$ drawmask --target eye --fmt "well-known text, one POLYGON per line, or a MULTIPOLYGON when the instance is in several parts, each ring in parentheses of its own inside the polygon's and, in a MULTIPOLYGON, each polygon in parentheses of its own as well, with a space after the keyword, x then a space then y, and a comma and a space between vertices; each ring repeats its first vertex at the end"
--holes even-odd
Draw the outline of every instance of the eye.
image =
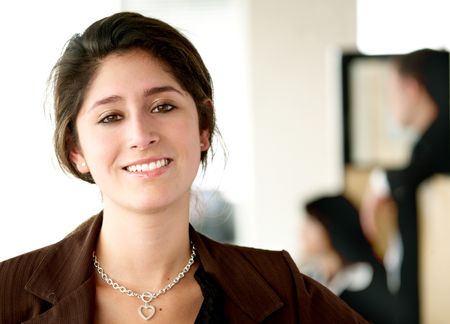
POLYGON ((110 123, 116 122, 122 119, 123 119, 123 117, 119 115, 115 114, 111 114, 104 117, 102 118, 99 123, 107 124, 110 123))
POLYGON ((150 110, 152 111, 150 112, 155 113, 166 113, 176 108, 175 107, 175 106, 171 104, 160 104, 150 110))

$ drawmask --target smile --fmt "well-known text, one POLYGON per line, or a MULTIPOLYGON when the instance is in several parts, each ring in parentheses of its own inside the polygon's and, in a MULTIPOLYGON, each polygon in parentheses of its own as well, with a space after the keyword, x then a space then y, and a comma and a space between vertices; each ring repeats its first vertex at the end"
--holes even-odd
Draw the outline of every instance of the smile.
POLYGON ((126 167, 126 170, 130 172, 141 172, 152 171, 158 169, 167 165, 172 161, 168 159, 162 159, 148 163, 132 165, 126 167))

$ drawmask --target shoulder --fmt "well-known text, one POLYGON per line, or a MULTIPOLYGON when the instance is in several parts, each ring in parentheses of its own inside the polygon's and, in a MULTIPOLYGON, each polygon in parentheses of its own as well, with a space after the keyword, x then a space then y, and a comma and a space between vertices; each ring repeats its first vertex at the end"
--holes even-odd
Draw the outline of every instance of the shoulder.
POLYGON ((37 268, 38 268, 50 258, 50 256, 56 253, 66 256, 83 241, 89 228, 94 219, 90 219, 81 225, 75 230, 58 242, 12 258, 0 262, 0 304, 5 300, 12 304, 18 301, 30 299, 30 294, 26 291, 28 283, 33 276, 37 268))
POLYGON ((264 278, 267 282, 274 283, 278 280, 280 284, 285 283, 291 286, 296 279, 300 284, 305 285, 305 280, 314 285, 315 281, 309 282, 310 278, 302 274, 288 252, 284 250, 271 250, 220 243, 199 234, 202 245, 206 246, 207 252, 207 260, 204 260, 204 254, 200 253, 201 261, 209 264, 211 259, 218 268, 237 268, 244 275, 247 273, 256 273, 264 278))
POLYGON ((48 252, 54 246, 52 245, 24 254, 15 257, 4 261, 0 263, 0 304, 7 307, 0 307, 0 322, 19 322, 23 320, 22 316, 26 313, 31 313, 36 307, 41 308, 41 301, 33 295, 26 291, 27 284, 31 279, 36 268, 41 264, 48 252))
POLYGON ((3 281, 6 274, 17 271, 21 274, 32 272, 36 266, 39 265, 48 253, 57 249, 61 246, 73 240, 78 240, 82 237, 86 236, 87 232, 94 222, 97 215, 88 219, 71 232, 68 235, 58 242, 20 255, 0 262, 0 285, 3 281))
POLYGON ((0 262, 0 287, 9 279, 14 277, 15 280, 25 277, 31 274, 34 270, 44 259, 49 252, 56 250, 61 246, 81 236, 85 235, 87 229, 93 221, 92 217, 79 226, 60 241, 50 245, 28 252, 0 262))
MULTIPOLYGON (((215 241, 199 233, 198 236, 201 240, 201 245, 205 246, 207 250, 207 255, 208 261, 212 259, 220 265, 226 263, 227 265, 232 264, 244 269, 247 268, 251 271, 268 272, 280 271, 282 272, 289 271, 289 260, 292 260, 286 251, 276 251, 230 244, 222 243, 215 241)), ((203 252, 200 257, 204 256, 203 252)))
POLYGON ((277 251, 253 248, 219 243, 202 236, 202 241, 208 250, 208 258, 214 259, 214 265, 216 270, 222 278, 217 278, 227 284, 226 290, 233 291, 237 295, 246 297, 250 300, 260 300, 263 292, 267 296, 269 291, 275 293, 282 306, 274 307, 276 309, 269 318, 276 322, 282 322, 287 320, 298 319, 307 322, 363 323, 367 323, 344 302, 326 288, 314 280, 302 274, 288 252, 284 251, 277 251), (263 286, 270 290, 259 289, 263 286), (251 292, 246 291, 249 288, 251 292))
MULTIPOLYGON (((19 281, 27 280, 33 272, 36 267, 41 263, 48 251, 52 249, 56 245, 54 244, 8 259, 4 261, 0 262, 0 291, 4 291, 5 285, 14 281, 14 286, 21 286, 19 281)), ((23 289, 23 285, 21 288, 23 289)))

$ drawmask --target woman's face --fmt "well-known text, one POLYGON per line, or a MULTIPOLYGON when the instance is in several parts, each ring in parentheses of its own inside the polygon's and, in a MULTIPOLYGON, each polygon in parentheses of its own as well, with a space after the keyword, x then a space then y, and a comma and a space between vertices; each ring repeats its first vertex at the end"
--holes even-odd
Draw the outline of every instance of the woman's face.
POLYGON ((133 50, 125 53, 108 55, 102 62, 89 88, 76 121, 79 140, 79 145, 71 153, 71 158, 81 173, 89 172, 102 192, 105 208, 115 208, 144 213, 155 212, 177 203, 185 203, 189 201, 189 190, 199 168, 201 150, 208 150, 208 131, 200 132, 196 106, 190 94, 184 91, 165 66, 149 54, 141 50, 133 50))
POLYGON ((323 255, 328 254, 332 248, 330 240, 328 235, 323 225, 318 221, 311 217, 307 217, 304 221, 301 228, 302 252, 305 258, 317 258, 323 255))

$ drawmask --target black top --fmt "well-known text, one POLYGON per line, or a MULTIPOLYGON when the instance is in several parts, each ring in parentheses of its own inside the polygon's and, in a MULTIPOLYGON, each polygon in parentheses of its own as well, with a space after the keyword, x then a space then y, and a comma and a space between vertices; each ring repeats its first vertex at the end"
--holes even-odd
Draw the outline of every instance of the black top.
POLYGON ((212 278, 205 271, 201 263, 194 276, 196 280, 200 286, 202 293, 204 299, 199 312, 196 319, 195 324, 213 324, 226 323, 225 318, 222 307, 223 303, 223 293, 220 288, 212 278))
POLYGON ((397 324, 410 323, 408 322, 398 322, 397 320, 396 313, 398 305, 396 303, 395 297, 389 292, 386 281, 386 275, 385 270, 381 264, 372 264, 373 271, 373 275, 371 283, 364 290, 354 291, 348 289, 344 290, 340 295, 342 299, 361 314, 367 320, 374 324, 397 324))

